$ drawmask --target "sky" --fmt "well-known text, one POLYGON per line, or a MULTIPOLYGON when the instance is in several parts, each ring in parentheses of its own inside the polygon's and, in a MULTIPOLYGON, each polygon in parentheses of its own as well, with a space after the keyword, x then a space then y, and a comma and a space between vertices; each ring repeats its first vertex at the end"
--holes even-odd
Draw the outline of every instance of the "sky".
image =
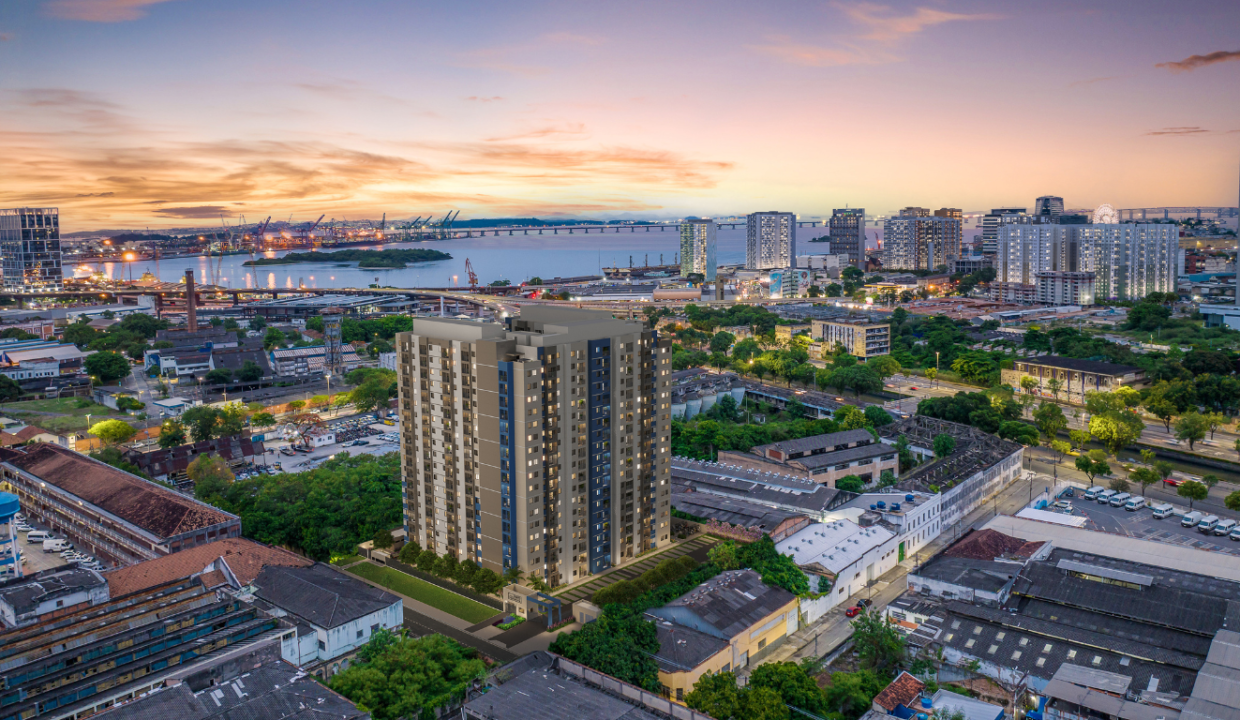
POLYGON ((815 218, 845 205, 882 213, 908 205, 976 210, 1031 205, 1039 195, 1061 195, 1069 208, 1236 205, 1240 184, 1240 3, 1233 0, 927 0, 923 2, 546 1, 246 0, 6 0, 0 4, 0 207, 60 207, 63 230, 184 226, 246 219, 405 218, 460 210, 467 217, 676 218, 780 210, 815 218))

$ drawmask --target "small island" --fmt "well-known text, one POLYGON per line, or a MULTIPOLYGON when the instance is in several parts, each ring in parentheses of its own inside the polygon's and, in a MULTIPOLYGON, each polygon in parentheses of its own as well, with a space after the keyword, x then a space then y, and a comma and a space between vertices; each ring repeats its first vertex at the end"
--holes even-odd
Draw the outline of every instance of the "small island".
POLYGON ((425 249, 392 249, 388 250, 344 250, 328 252, 306 252, 292 253, 276 258, 260 258, 246 261, 242 265, 249 266, 280 265, 302 263, 330 263, 357 262, 359 269, 403 269, 412 263, 423 263, 451 259, 451 254, 435 250, 425 249))

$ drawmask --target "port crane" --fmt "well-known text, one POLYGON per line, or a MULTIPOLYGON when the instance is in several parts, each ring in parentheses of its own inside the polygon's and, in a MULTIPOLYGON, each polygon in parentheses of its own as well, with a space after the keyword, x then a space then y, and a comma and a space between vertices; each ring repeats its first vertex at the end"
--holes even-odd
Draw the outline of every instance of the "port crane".
POLYGON ((465 266, 471 291, 475 291, 477 289, 478 279, 471 262, 469 258, 466 258, 465 266))

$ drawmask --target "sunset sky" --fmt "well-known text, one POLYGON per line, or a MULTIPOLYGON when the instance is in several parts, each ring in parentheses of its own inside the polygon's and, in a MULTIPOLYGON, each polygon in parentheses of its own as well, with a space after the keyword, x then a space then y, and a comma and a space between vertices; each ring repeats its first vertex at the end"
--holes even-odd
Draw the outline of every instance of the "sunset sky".
POLYGON ((582 2, 403 2, 380 0, 6 0, 0 7, 0 206, 60 206, 63 230, 209 224, 221 215, 284 219, 409 217, 460 209, 463 216, 681 217, 779 209, 816 217, 848 204, 883 213, 906 205, 977 209, 1031 204, 1038 194, 1061 194, 1069 207, 1236 204, 1240 178, 1240 3, 1235 0, 1088 0, 892 2, 582 2))

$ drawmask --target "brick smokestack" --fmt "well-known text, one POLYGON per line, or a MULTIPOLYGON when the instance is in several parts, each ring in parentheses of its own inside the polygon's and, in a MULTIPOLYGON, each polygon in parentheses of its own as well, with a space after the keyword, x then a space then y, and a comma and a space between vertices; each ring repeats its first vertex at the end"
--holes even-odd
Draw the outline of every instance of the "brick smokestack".
POLYGON ((194 276, 194 271, 188 268, 185 273, 186 289, 186 302, 188 326, 188 330, 192 333, 197 331, 196 306, 196 298, 194 276))

